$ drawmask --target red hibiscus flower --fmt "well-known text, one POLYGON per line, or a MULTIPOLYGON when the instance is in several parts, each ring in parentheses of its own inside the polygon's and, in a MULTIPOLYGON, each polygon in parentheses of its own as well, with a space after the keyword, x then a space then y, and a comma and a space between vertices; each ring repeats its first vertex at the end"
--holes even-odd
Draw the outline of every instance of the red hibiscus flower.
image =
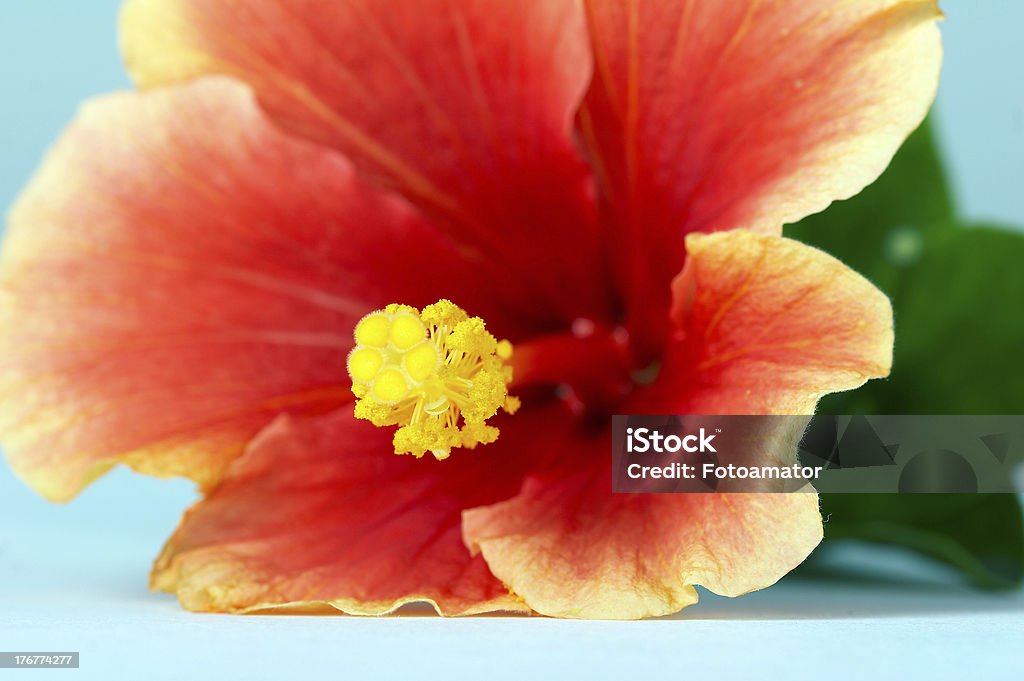
POLYGON ((408 601, 430 601, 443 615, 514 609, 559 616, 633 618, 673 612, 697 600, 694 584, 731 596, 769 585, 805 558, 822 536, 816 495, 612 495, 608 427, 612 413, 811 413, 820 396, 888 373, 892 339, 889 302, 863 278, 819 251, 781 237, 781 226, 854 194, 878 175, 933 100, 941 54, 935 5, 927 1, 439 0, 229 1, 129 0, 123 12, 123 47, 140 92, 110 95, 85 106, 17 203, 4 249, 0 427, 10 462, 21 477, 47 497, 63 501, 118 462, 158 476, 189 476, 205 492, 157 559, 152 583, 195 610, 337 609, 362 615, 388 612, 408 601), (361 346, 383 348, 387 336, 435 346, 405 368, 425 381, 463 381, 446 402, 382 372, 374 351, 348 357, 357 321, 396 302, 377 327, 360 327, 361 346), (449 300, 486 323, 453 334, 463 312, 437 300, 449 300), (434 350, 471 358, 441 375, 434 350), (354 416, 353 388, 367 404, 360 416, 354 416))

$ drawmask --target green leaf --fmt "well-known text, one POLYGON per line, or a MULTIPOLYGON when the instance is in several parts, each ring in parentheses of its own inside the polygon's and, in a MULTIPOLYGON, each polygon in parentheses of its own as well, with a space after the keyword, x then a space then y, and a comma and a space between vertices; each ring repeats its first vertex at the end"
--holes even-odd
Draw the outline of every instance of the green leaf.
POLYGON ((908 548, 956 568, 975 585, 984 588, 1010 588, 1018 585, 1024 577, 1024 527, 1018 498, 1011 494, 986 494, 970 495, 936 494, 899 495, 891 494, 822 494, 822 511, 827 520, 825 527, 828 540, 855 539, 908 548))
MULTIPOLYGON (((827 397, 818 408, 821 413, 942 414, 1024 413, 1024 234, 986 226, 963 227, 956 218, 930 128, 926 124, 912 135, 883 176, 861 194, 787 229, 788 235, 828 251, 870 279, 892 298, 896 328, 893 371, 888 379, 872 381, 856 391, 827 397)), ((854 539, 904 547, 955 567, 977 586, 992 588, 1019 584, 1024 578, 1024 535, 1020 499, 1015 495, 940 495, 822 494, 827 540, 854 539)))
MULTIPOLYGON (((1020 314, 1024 293, 1024 234, 984 227, 951 230, 922 245, 915 262, 908 263, 892 282, 896 327, 893 371, 890 377, 822 403, 829 413, 941 414, 1024 414, 1024 315, 1020 314)), ((905 547, 955 567, 979 587, 996 588, 1019 584, 1024 578, 1024 529, 1017 495, 935 495, 835 494, 822 496, 823 512, 832 516, 825 533, 828 540, 850 538, 905 547)))
POLYGON ((892 277, 888 292, 893 302, 895 321, 894 367, 888 379, 872 381, 856 391, 827 397, 819 408, 824 413, 946 414, 1024 414, 1024 268, 1024 234, 985 226, 952 229, 921 244, 917 255, 892 277))
POLYGON ((1024 414, 1024 235, 1020 233, 980 226, 964 228, 942 235, 924 247, 919 260, 902 274, 892 293, 896 318, 896 340, 893 372, 887 381, 871 387, 878 410, 888 413, 971 414, 1024 414))

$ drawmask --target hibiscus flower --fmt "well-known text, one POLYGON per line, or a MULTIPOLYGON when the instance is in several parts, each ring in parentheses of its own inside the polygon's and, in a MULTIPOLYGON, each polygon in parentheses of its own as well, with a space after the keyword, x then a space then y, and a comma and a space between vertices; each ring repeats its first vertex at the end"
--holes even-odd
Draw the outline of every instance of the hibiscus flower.
POLYGON ((888 300, 867 281, 822 252, 781 237, 782 226, 854 194, 878 176, 933 100, 941 57, 935 4, 927 1, 436 0, 228 1, 129 0, 122 11, 123 50, 140 92, 114 94, 86 104, 13 208, 2 261, 1 426, 9 462, 21 477, 49 499, 65 500, 118 462, 156 476, 188 476, 204 491, 157 559, 151 582, 194 610, 249 612, 284 608, 378 614, 420 600, 451 616, 504 609, 574 617, 635 618, 674 612, 698 599, 694 584, 731 596, 768 586, 804 559, 822 537, 815 494, 612 495, 609 417, 615 413, 810 414, 821 395, 888 374, 893 326, 888 300), (394 375, 380 376, 384 362, 404 362, 416 380, 440 380, 438 357, 471 357, 440 378, 463 381, 461 398, 409 400, 412 388, 394 375), (411 360, 403 352, 423 342, 433 345, 411 360))

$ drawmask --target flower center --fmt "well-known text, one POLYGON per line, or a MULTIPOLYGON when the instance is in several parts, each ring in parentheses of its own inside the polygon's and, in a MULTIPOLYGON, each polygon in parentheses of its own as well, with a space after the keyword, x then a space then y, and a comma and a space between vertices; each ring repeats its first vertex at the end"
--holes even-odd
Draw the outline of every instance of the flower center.
POLYGON ((355 345, 348 358, 348 371, 356 398, 355 415, 378 426, 399 425, 393 440, 395 453, 421 457, 429 450, 439 461, 447 458, 454 447, 470 448, 496 441, 499 430, 485 422, 501 408, 511 414, 519 408, 519 400, 507 394, 513 371, 508 363, 513 349, 508 341, 498 341, 488 332, 482 319, 468 316, 463 310, 448 300, 442 300, 421 310, 396 303, 369 314, 359 321, 354 330, 355 345))

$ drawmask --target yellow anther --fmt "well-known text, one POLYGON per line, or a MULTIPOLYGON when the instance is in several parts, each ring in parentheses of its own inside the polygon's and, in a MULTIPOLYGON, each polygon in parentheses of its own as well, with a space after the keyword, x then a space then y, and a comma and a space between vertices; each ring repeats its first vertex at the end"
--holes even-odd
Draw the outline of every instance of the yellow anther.
POLYGON ((492 442, 498 437, 498 430, 485 422, 501 409, 511 413, 519 407, 519 400, 509 395, 511 343, 498 341, 487 331, 482 319, 469 316, 460 308, 446 299, 420 310, 405 305, 393 304, 369 314, 357 324, 354 334, 356 346, 349 356, 348 368, 357 400, 354 414, 379 426, 399 425, 394 437, 395 452, 421 457, 429 450, 438 460, 447 458, 455 447, 469 448, 492 442))
POLYGON ((391 320, 388 315, 381 312, 376 312, 365 316, 357 325, 354 333, 355 341, 359 345, 383 348, 387 345, 391 326, 391 320))
POLYGON ((391 326, 390 335, 390 340, 394 347, 400 350, 406 350, 423 341, 426 337, 426 329, 419 317, 408 313, 403 313, 396 316, 391 326))
POLYGON ((368 382, 373 379, 384 365, 384 355, 378 348, 358 346, 349 354, 348 363, 348 372, 355 382, 368 382))
POLYGON ((373 381, 370 394, 374 400, 381 404, 393 404, 406 397, 410 390, 405 377, 400 370, 393 367, 388 367, 378 373, 373 381))
POLYGON ((402 365, 409 376, 416 382, 424 382, 435 370, 439 362, 439 355, 438 350, 433 343, 425 341, 407 351, 403 356, 402 365))

